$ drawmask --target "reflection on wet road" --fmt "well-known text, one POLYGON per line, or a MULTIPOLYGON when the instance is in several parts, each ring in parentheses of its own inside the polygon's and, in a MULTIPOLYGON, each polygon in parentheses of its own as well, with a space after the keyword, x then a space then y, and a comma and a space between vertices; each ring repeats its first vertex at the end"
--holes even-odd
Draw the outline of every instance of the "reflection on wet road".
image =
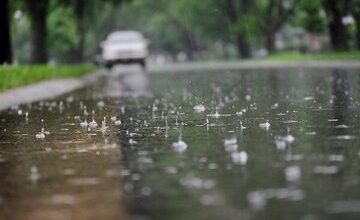
POLYGON ((326 69, 322 70, 301 69, 221 71, 195 71, 149 74, 136 71, 122 72, 116 69, 97 84, 55 99, 12 108, 0 113, 0 218, 9 219, 224 219, 360 219, 360 181, 359 120, 360 78, 357 70, 326 69), (37 138, 35 134, 43 134, 44 138, 37 138))

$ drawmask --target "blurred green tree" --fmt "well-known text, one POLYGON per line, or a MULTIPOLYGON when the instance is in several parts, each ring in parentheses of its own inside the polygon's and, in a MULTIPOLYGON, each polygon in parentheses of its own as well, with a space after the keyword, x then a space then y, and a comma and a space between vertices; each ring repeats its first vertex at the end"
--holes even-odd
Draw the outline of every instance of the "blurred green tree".
POLYGON ((322 14, 322 0, 304 0, 300 1, 297 8, 295 21, 295 25, 303 28, 307 31, 314 34, 320 34, 324 33, 325 29, 325 15, 322 14))
POLYGON ((132 29, 142 31, 148 38, 152 39, 151 50, 161 54, 169 54, 174 57, 184 52, 189 59, 197 59, 215 57, 219 58, 218 54, 228 57, 237 55, 241 58, 249 58, 254 50, 265 48, 270 53, 275 52, 275 37, 285 25, 300 27, 304 32, 322 35, 329 34, 334 50, 347 50, 355 41, 360 48, 360 31, 359 0, 222 0, 203 0, 199 1, 189 0, 93 0, 14 0, 9 3, 13 14, 19 9, 24 15, 22 19, 14 19, 12 30, 13 35, 14 53, 17 61, 26 62, 30 58, 33 63, 46 63, 49 55, 51 62, 69 62, 74 63, 89 60, 98 47, 100 41, 104 39, 107 34, 115 30, 132 29), (343 21, 350 13, 353 17, 353 24, 345 25, 343 21), (31 44, 31 56, 26 52, 31 44), (31 42, 28 39, 31 32, 31 42))
POLYGON ((260 0, 256 2, 256 10, 253 12, 259 16, 257 16, 262 35, 264 36, 265 42, 265 47, 268 53, 274 53, 276 49, 275 46, 275 36, 278 31, 283 27, 284 23, 290 20, 290 18, 293 14, 296 7, 296 1, 292 0, 260 0))
POLYGON ((113 7, 125 2, 129 2, 131 0, 57 0, 57 6, 65 6, 71 8, 73 12, 73 16, 72 17, 74 20, 76 28, 76 34, 77 34, 74 46, 71 50, 71 62, 79 63, 84 61, 84 57, 86 42, 86 36, 89 32, 94 31, 93 26, 96 21, 94 21, 98 18, 97 15, 101 13, 101 10, 105 10, 105 5, 109 4, 113 7))
POLYGON ((51 5, 51 12, 49 15, 47 25, 49 34, 48 38, 49 44, 49 53, 53 60, 56 60, 56 62, 75 63, 79 60, 74 60, 74 51, 79 41, 79 37, 77 27, 75 21, 74 14, 71 8, 57 5, 51 5))
POLYGON ((231 31, 235 37, 235 43, 238 50, 238 53, 241 58, 251 58, 251 48, 248 35, 247 28, 247 16, 249 16, 251 8, 253 7, 253 1, 249 0, 225 0, 223 7, 225 14, 229 20, 230 24, 231 31))

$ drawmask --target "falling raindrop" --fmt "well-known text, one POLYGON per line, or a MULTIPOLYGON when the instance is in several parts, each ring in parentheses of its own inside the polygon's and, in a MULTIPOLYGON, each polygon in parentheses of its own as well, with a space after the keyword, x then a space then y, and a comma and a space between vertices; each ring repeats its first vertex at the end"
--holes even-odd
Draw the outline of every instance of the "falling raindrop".
POLYGON ((176 119, 175 124, 177 127, 178 124, 178 120, 179 114, 178 110, 176 114, 176 119))
POLYGON ((105 116, 102 122, 101 131, 104 135, 105 133, 106 135, 108 127, 106 125, 106 118, 105 116))
POLYGON ((29 120, 29 117, 28 119, 29 113, 27 111, 25 114, 25 120, 27 124, 29 120))
POLYGON ((64 109, 63 102, 64 101, 60 101, 59 104, 59 112, 62 113, 64 109))
POLYGON ((86 115, 87 117, 88 113, 86 109, 86 106, 84 106, 84 116, 85 120, 82 122, 80 122, 80 127, 83 128, 87 128, 88 124, 87 120, 86 119, 86 115))
POLYGON ((88 116, 87 108, 88 107, 84 106, 84 116, 88 116))

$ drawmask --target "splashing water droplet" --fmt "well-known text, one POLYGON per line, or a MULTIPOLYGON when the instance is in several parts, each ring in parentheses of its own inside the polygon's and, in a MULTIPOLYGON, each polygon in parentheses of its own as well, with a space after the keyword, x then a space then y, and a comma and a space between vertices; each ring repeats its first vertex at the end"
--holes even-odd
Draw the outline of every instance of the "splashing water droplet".
POLYGON ((179 141, 173 143, 172 145, 172 149, 177 152, 185 152, 183 151, 187 150, 188 146, 184 141, 180 140, 177 140, 179 141))
POLYGON ((268 120, 267 119, 265 123, 261 123, 259 124, 259 128, 263 130, 269 130, 270 128, 270 124, 268 120))
POLYGON ((235 152, 231 153, 231 158, 233 163, 236 164, 241 165, 245 165, 247 163, 248 159, 248 155, 245 151, 241 151, 239 152, 235 152))
POLYGON ((300 180, 301 176, 301 170, 299 166, 292 166, 285 168, 285 176, 287 181, 292 182, 296 182, 300 180))
POLYGON ((206 111, 205 110, 205 106, 201 104, 197 105, 196 105, 193 107, 194 111, 198 113, 206 111))

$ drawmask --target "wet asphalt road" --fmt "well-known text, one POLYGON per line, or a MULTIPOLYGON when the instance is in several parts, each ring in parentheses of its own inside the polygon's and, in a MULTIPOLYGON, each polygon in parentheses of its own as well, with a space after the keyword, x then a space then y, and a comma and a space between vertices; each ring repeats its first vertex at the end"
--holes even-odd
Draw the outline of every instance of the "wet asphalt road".
POLYGON ((359 128, 360 82, 359 69, 272 69, 193 71, 153 73, 144 73, 136 68, 116 68, 97 83, 58 98, 14 107, 0 113, 0 219, 218 219, 360 219, 360 169, 359 128), (97 123, 96 127, 89 124, 94 119, 97 123))

